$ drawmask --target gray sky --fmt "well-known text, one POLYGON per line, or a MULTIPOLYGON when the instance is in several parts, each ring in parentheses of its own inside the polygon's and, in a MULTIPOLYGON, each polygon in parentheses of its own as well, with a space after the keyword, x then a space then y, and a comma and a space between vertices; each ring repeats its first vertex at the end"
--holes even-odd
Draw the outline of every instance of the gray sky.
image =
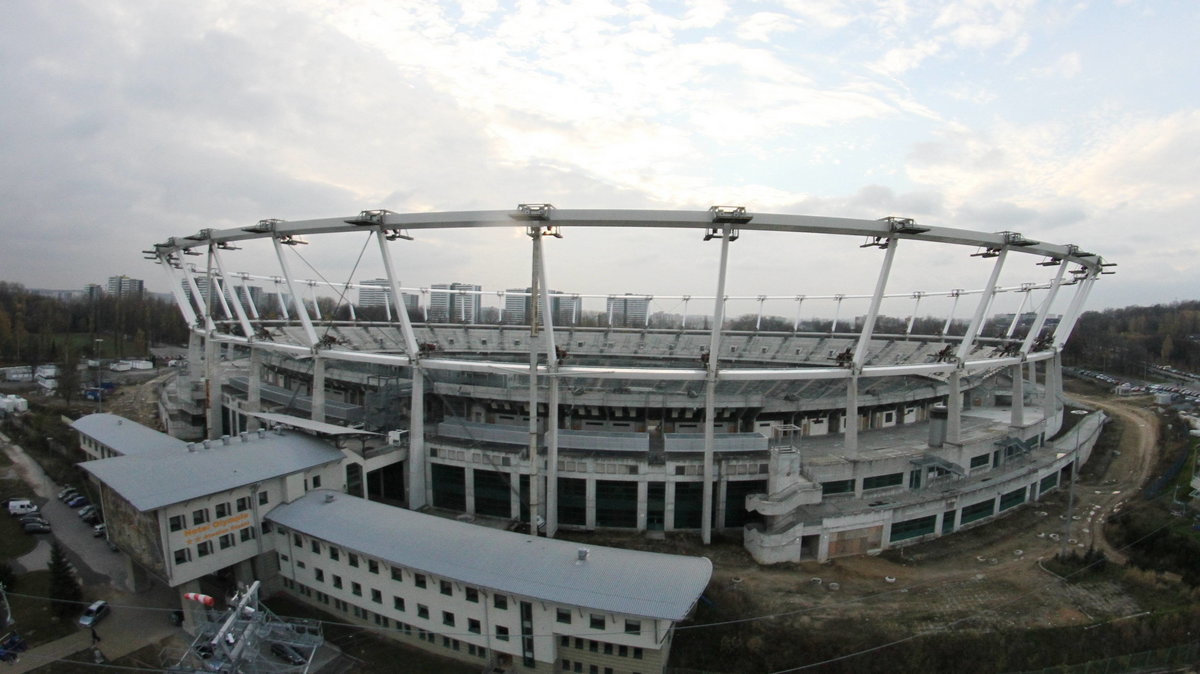
MULTIPOLYGON (((927 224, 985 231, 1015 230, 1037 240, 1080 245, 1121 265, 1093 291, 1090 308, 1194 299, 1200 275, 1197 188, 1200 184, 1199 5, 1193 2, 986 0, 786 0, 754 2, 515 2, 412 3, 317 0, 278 3, 8 0, 0 27, 0 192, 3 202, 0 278, 36 287, 73 288, 125 272, 164 292, 165 278, 138 251, 169 236, 254 223, 266 217, 297 219, 343 215, 380 207, 398 211, 509 209, 521 202, 550 202, 561 208, 705 208, 714 204, 745 205, 753 211, 858 217, 909 216, 927 224)), ((665 232, 623 237, 588 232, 547 244, 552 286, 575 292, 710 293, 716 246, 665 232)), ((734 245, 733 294, 869 293, 880 254, 851 243, 746 236, 734 245)), ((465 281, 496 289, 526 285, 528 243, 517 231, 425 235, 395 251, 405 284, 465 281)), ((926 249, 915 243, 898 251, 894 291, 980 286, 989 267, 963 250, 926 249)), ((363 243, 346 238, 299 251, 331 280, 345 282, 363 243)), ((254 250, 230 257, 230 268, 276 274, 254 250)), ((370 250, 353 278, 371 278, 382 271, 370 250)), ((1029 279, 1050 278, 1028 258, 1017 265, 1029 279)))

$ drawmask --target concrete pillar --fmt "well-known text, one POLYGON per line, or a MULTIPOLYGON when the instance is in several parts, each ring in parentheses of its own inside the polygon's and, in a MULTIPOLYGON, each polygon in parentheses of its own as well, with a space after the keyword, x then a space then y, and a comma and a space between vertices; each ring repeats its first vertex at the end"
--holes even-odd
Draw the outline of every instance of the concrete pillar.
POLYGON ((585 490, 585 504, 586 508, 585 525, 588 529, 594 529, 596 526, 596 480, 592 477, 586 477, 585 490))
POLYGON ((1012 401, 1011 406, 1011 414, 1010 425, 1015 429, 1024 428, 1024 379, 1023 375, 1024 369, 1022 364, 1017 364, 1011 367, 1011 377, 1012 381, 1011 392, 1012 401))
POLYGON ((961 444, 961 425, 962 407, 961 370, 954 370, 948 379, 949 389, 947 404, 948 411, 946 441, 955 444, 961 444))
POLYGON ((321 422, 325 422, 325 398, 326 394, 325 387, 326 378, 325 369, 325 359, 316 354, 313 360, 313 366, 311 404, 310 418, 314 421, 321 422))
POLYGON ((676 494, 675 483, 669 479, 664 482, 664 520, 663 525, 664 531, 670 531, 674 530, 674 515, 676 494))
POLYGON ((474 468, 467 466, 464 471, 465 512, 472 514, 476 514, 476 510, 474 488, 474 468))
POLYGON ((205 365, 206 399, 207 411, 206 421, 207 429, 206 437, 210 439, 218 439, 222 433, 221 414, 221 369, 219 363, 219 344, 210 336, 205 339, 204 347, 205 353, 204 361, 205 365))
POLYGON ((858 401, 858 375, 853 373, 847 381, 847 400, 845 410, 844 448, 849 453, 856 453, 858 448, 858 420, 859 416, 858 401))
MULTIPOLYGON (((244 409, 251 412, 261 412, 262 356, 260 350, 252 347, 250 353, 248 375, 248 388, 247 399, 244 409)), ((260 419, 251 416, 247 418, 247 430, 256 431, 261 427, 260 419)))
POLYGON ((423 372, 416 366, 411 368, 412 374, 412 397, 410 409, 408 476, 408 500, 410 509, 420 509, 432 500, 431 486, 427 477, 429 470, 427 455, 424 439, 424 411, 423 407, 424 389, 423 372))
POLYGON ((644 531, 647 529, 648 509, 648 484, 643 476, 639 481, 637 487, 637 531, 644 531))

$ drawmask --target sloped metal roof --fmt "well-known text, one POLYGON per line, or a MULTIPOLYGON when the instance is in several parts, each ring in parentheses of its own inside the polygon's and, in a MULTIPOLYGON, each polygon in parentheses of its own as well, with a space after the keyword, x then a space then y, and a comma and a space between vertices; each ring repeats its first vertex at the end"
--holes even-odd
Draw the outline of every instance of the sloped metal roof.
POLYGON ((174 451, 181 452, 186 451, 186 442, 128 419, 110 413, 97 413, 84 416, 71 423, 72 428, 125 455, 131 455, 165 451, 170 452, 174 451))
POLYGON ((84 462, 82 467, 143 512, 278 477, 341 460, 342 454, 325 442, 302 433, 283 431, 279 432, 249 433, 242 437, 233 437, 227 445, 219 440, 211 442, 209 450, 194 444, 195 449, 168 453, 159 452, 129 455, 84 462))
POLYGON ((267 519, 287 528, 381 560, 385 562, 496 591, 571 606, 642 617, 675 620, 684 618, 705 588, 713 572, 710 559, 586 545, 549 538, 529 536, 423 514, 325 490, 315 490, 288 504, 279 505, 268 513, 267 519), (589 550, 584 560, 579 559, 580 548, 589 550))

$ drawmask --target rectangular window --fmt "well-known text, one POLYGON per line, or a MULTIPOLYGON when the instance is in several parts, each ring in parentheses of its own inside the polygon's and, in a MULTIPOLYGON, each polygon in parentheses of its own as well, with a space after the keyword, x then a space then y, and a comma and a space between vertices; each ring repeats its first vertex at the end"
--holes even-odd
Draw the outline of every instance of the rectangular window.
POLYGON ((360 583, 356 582, 352 582, 351 587, 353 595, 358 596, 362 596, 362 587, 360 583))
POLYGON ((379 574, 379 564, 377 561, 368 559, 368 571, 373 574, 379 574))
POLYGON ((390 568, 391 574, 391 579, 394 581, 402 581, 402 571, 399 567, 391 566, 390 568))
POLYGON ((353 553, 348 553, 348 559, 350 567, 359 567, 359 560, 357 554, 353 553))
POLYGON ((341 577, 335 574, 332 577, 333 588, 340 589, 343 587, 343 582, 341 577))
POLYGON ((317 489, 321 487, 321 475, 317 475, 312 477, 312 485, 313 489, 317 489))
POLYGON ((603 652, 607 655, 613 655, 613 644, 609 643, 604 643, 603 652))
POLYGON ((571 613, 569 609, 558 608, 556 611, 556 622, 564 624, 571 624, 571 613))
POLYGON ((590 614, 590 628, 595 629, 601 630, 605 629, 605 618, 603 615, 595 614, 590 614))
POLYGON ((382 604, 382 594, 380 590, 376 589, 371 589, 371 600, 375 603, 382 604))
POLYGON ((481 634, 481 624, 479 620, 472 618, 468 619, 468 631, 475 634, 481 634))
POLYGON ((641 626, 640 621, 627 619, 625 622, 625 634, 637 635, 641 633, 641 626))
POLYGON ((293 545, 298 548, 303 548, 303 540, 301 535, 297 533, 293 533, 293 545))
POLYGON ((259 505, 267 505, 269 501, 269 497, 266 491, 258 493, 258 501, 259 505))
POLYGON ((506 610, 508 604, 507 600, 507 596, 502 594, 493 595, 493 607, 497 609, 506 610))
POLYGON ((220 519, 226 517, 231 514, 229 505, 226 501, 226 503, 217 503, 214 509, 215 511, 215 518, 220 519))
POLYGON ((465 597, 468 602, 478 603, 479 599, 479 594, 477 589, 469 587, 465 589, 465 597))
POLYGON ((192 512, 193 527, 207 522, 208 518, 208 514, 207 509, 199 509, 192 512))
POLYGON ((446 580, 440 580, 440 593, 447 596, 452 596, 453 592, 451 582, 446 580))
POLYGON ((590 652, 599 652, 599 643, 594 640, 589 640, 588 644, 590 652))
POLYGON ((442 611, 442 621, 444 625, 453 627, 455 624, 455 617, 453 613, 448 611, 442 611))
POLYGON ((321 546, 319 542, 315 539, 311 539, 310 543, 311 545, 311 551, 315 554, 320 554, 321 550, 321 546))
POLYGON ((169 518, 169 530, 173 532, 181 530, 184 528, 185 524, 184 516, 180 515, 176 515, 169 518))
POLYGON ((618 649, 618 655, 621 657, 628 657, 628 647, 624 645, 620 645, 618 649))
POLYGON ((499 641, 509 641, 509 631, 508 627, 502 626, 496 626, 496 639, 499 641))
POLYGON ((338 548, 331 546, 329 548, 329 556, 331 560, 336 561, 340 560, 340 553, 338 548))
POLYGON ((989 452, 986 454, 982 454, 971 458, 970 463, 970 468, 973 469, 985 467, 989 465, 991 456, 989 452))
POLYGON ((318 568, 314 568, 314 576, 316 581, 320 582, 324 582, 324 574, 323 570, 318 568))
POLYGON ((896 486, 903 484, 903 472, 863 478, 863 489, 866 490, 896 486))
POLYGON ((633 652, 633 659, 643 659, 643 649, 640 647, 634 647, 633 652))
POLYGON ((255 530, 253 526, 249 526, 240 530, 240 540, 244 542, 251 540, 255 538, 255 530))
POLYGON ((185 548, 174 551, 174 561, 177 565, 186 563, 191 561, 191 556, 190 549, 185 548))
POLYGON ((250 509, 250 501, 249 497, 238 497, 235 503, 237 512, 242 512, 246 511, 250 509))
POLYGON ((224 534, 219 537, 219 543, 220 549, 224 550, 230 548, 235 544, 233 534, 224 534))
POLYGON ((414 574, 414 583, 416 587, 421 588, 426 588, 426 576, 423 574, 414 574))
POLYGON ((393 608, 398 611, 402 612, 405 611, 405 602, 404 598, 397 596, 393 596, 393 608))
POLYGON ((203 541, 197 545, 197 552, 199 557, 203 557, 207 556, 212 553, 213 549, 212 541, 203 541))
POLYGON ((429 619, 429 611, 428 607, 422 604, 418 604, 417 609, 417 614, 419 618, 429 619))

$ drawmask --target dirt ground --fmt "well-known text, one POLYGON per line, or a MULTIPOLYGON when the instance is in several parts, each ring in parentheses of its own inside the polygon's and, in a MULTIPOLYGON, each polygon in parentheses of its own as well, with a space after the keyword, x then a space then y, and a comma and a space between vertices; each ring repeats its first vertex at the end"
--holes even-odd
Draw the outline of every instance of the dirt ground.
POLYGON ((1103 520, 1137 492, 1154 466, 1158 443, 1158 424, 1148 397, 1120 398, 1104 395, 1077 395, 1072 398, 1100 408, 1123 423, 1109 425, 1105 432, 1121 434, 1111 449, 1097 449, 1075 485, 1069 535, 1067 531, 1068 489, 1060 489, 989 525, 878 555, 765 567, 755 563, 737 540, 719 541, 706 548, 692 535, 674 535, 654 543, 634 536, 591 536, 585 540, 666 552, 707 556, 714 562, 714 581, 733 591, 748 593, 758 615, 771 614, 797 627, 811 627, 832 619, 852 618, 906 633, 955 628, 995 629, 1080 624, 1135 615, 1145 608, 1116 580, 1068 584, 1041 567, 1039 562, 1071 548, 1083 554, 1092 544, 1120 564, 1125 556, 1110 546, 1102 535, 1103 520))

